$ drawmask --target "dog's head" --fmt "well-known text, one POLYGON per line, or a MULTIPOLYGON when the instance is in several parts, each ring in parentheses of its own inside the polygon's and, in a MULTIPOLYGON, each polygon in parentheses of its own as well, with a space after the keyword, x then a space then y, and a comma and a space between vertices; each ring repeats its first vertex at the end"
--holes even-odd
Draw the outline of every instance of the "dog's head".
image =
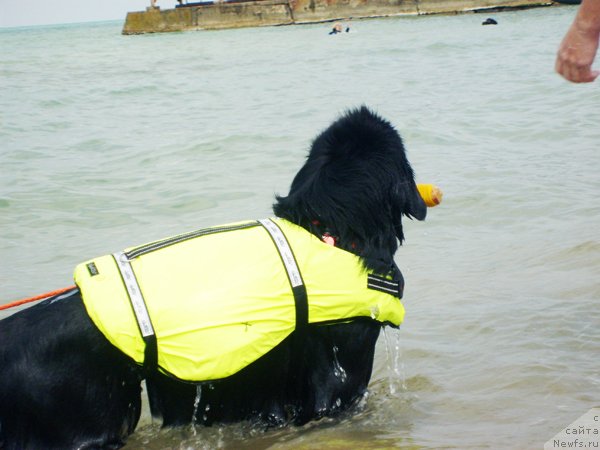
POLYGON ((348 112, 332 124, 314 140, 306 162, 294 179, 288 197, 277 196, 274 211, 276 215, 296 223, 320 237, 326 232, 336 238, 336 245, 361 257, 366 267, 381 272, 388 272, 393 262, 393 255, 404 238, 401 219, 403 215, 421 220, 426 217, 426 206, 416 187, 413 171, 406 157, 401 137, 391 124, 364 106, 348 112))

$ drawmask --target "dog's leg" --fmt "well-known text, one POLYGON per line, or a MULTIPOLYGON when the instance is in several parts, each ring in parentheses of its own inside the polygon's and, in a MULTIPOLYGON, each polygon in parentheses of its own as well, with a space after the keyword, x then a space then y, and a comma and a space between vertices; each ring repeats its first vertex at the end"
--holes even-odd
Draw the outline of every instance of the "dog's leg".
POLYGON ((299 413, 293 422, 299 426, 311 420, 327 416, 334 416, 354 406, 363 396, 367 390, 372 371, 376 343, 381 329, 381 324, 372 320, 366 319, 344 323, 325 325, 311 325, 306 334, 302 359, 304 363, 302 368, 303 374, 297 379, 297 385, 292 387, 297 390, 298 396, 295 401, 299 413))
POLYGON ((229 423, 247 420, 269 426, 279 426, 288 422, 290 414, 284 406, 289 403, 286 390, 290 363, 290 341, 286 339, 271 351, 239 372, 225 379, 202 383, 199 388, 191 384, 183 383, 161 374, 154 375, 146 380, 149 395, 152 414, 163 419, 163 426, 183 425, 193 422, 200 425, 210 425, 214 423, 229 423))
POLYGON ((58 299, 48 300, 13 315, 0 322, 0 449, 22 449, 117 448, 123 444, 123 439, 134 430, 140 415, 141 407, 140 371, 136 364, 111 345, 93 324, 87 315, 78 291, 74 290, 71 294, 58 299))
MULTIPOLYGON (((191 423, 193 419, 195 398, 198 394, 198 388, 192 384, 177 381, 159 373, 157 373, 146 379, 146 383, 152 416, 156 418, 161 418, 163 422, 163 426, 178 426, 191 423)), ((200 407, 198 403, 196 410, 200 407)))
POLYGON ((333 416, 353 406, 365 394, 371 375, 375 347, 382 324, 366 319, 332 325, 312 325, 302 334, 293 334, 264 356, 228 379, 203 384, 199 390, 193 385, 180 382, 162 375, 157 375, 147 380, 153 415, 163 417, 163 426, 188 424, 192 422, 205 425, 250 420, 262 426, 279 426, 292 422, 299 425, 324 416, 333 416))

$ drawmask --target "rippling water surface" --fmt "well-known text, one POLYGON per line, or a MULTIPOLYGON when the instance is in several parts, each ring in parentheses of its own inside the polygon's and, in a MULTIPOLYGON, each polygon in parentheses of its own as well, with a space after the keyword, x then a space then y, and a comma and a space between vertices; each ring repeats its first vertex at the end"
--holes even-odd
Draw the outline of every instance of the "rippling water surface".
POLYGON ((600 402, 600 203, 600 84, 569 85, 553 73, 554 52, 576 10, 571 6, 494 14, 500 25, 482 28, 482 14, 354 21, 348 34, 328 36, 329 24, 121 37, 121 23, 109 23, 0 30, 0 304, 70 284, 73 266, 87 258, 202 226, 269 215, 274 192, 285 193, 313 137, 344 110, 365 103, 393 122, 402 134, 419 181, 437 183, 446 191, 443 205, 431 210, 427 221, 406 224, 407 241, 396 257, 406 277, 406 320, 400 331, 389 330, 380 342, 369 396, 356 413, 347 418, 265 433, 242 426, 162 431, 146 417, 126 448, 166 449, 241 448, 453 448, 538 449, 561 429, 600 402))

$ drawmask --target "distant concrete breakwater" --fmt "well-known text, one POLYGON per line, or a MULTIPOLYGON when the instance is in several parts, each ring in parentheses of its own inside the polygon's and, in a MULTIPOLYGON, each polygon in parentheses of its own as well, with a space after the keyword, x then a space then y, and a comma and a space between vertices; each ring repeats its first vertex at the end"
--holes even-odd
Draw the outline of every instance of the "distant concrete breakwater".
POLYGON ((147 33, 204 30, 317 23, 351 19, 360 19, 408 15, 451 14, 471 12, 492 12, 500 10, 551 6, 560 2, 548 0, 260 0, 252 1, 242 0, 188 3, 180 0, 176 8, 163 10, 155 5, 155 0, 145 11, 128 12, 122 33, 126 35, 147 33))

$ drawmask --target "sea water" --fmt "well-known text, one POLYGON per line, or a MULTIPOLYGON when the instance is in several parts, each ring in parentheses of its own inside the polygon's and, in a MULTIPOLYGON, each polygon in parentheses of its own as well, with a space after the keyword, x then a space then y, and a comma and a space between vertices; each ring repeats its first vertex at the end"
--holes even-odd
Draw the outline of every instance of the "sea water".
POLYGON ((406 241, 396 258, 405 276, 406 319, 400 330, 386 330, 394 354, 387 355, 382 336, 368 395, 353 415, 337 420, 267 432, 234 426, 161 431, 146 415, 126 448, 377 448, 536 449, 600 401, 600 82, 574 86, 552 72, 556 50, 577 8, 559 7, 493 14, 498 26, 480 26, 487 15, 475 14, 352 21, 349 33, 328 36, 331 24, 131 36, 122 36, 120 22, 0 30, 0 304, 72 284, 72 268, 82 260, 181 232, 231 221, 269 216, 275 192, 285 194, 313 138, 344 110, 365 104, 392 122, 402 135, 419 182, 436 183, 445 191, 444 203, 430 210, 426 222, 405 220, 406 241))

